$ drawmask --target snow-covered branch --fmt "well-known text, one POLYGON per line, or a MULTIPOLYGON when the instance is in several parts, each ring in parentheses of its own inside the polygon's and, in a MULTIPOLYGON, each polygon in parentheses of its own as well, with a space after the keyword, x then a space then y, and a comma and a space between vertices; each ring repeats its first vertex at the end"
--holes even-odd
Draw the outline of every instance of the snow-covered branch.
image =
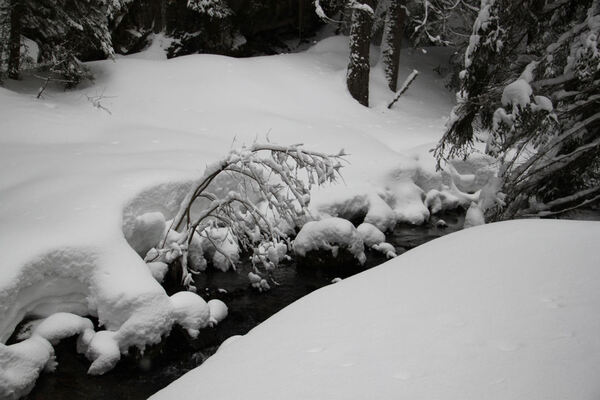
MULTIPOLYGON (((182 281, 188 288, 193 289, 190 273, 196 268, 188 263, 188 253, 198 251, 198 240, 205 238, 218 249, 209 234, 212 230, 226 228, 243 250, 254 252, 254 258, 268 276, 282 257, 282 245, 287 239, 287 234, 281 226, 296 227, 311 217, 307 207, 310 200, 310 190, 312 186, 337 181, 345 152, 330 154, 306 150, 301 145, 283 146, 269 143, 261 144, 256 143, 250 146, 232 150, 221 160, 207 167, 202 177, 197 180, 183 200, 175 217, 161 239, 159 248, 151 250, 151 261, 163 260, 169 263, 179 259, 183 272, 182 281), (219 197, 208 191, 212 182, 222 174, 230 174, 235 186, 227 195, 219 197), (198 202, 205 201, 198 212, 198 202)), ((230 264, 232 259, 223 254, 230 264)))

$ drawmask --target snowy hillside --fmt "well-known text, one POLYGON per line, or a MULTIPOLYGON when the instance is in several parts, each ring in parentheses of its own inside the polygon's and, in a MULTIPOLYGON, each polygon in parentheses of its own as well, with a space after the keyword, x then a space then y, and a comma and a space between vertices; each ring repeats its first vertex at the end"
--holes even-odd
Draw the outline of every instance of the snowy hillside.
POLYGON ((374 269, 312 293, 274 316, 243 337, 224 343, 221 349, 205 363, 155 395, 152 399, 441 399, 597 399, 600 394, 600 318, 596 315, 600 302, 600 253, 597 245, 600 223, 588 222, 523 220, 492 224, 465 230, 428 243, 374 269))
MULTIPOLYGON (((427 152, 440 133, 453 97, 443 87, 443 79, 431 70, 445 61, 447 53, 434 51, 427 55, 415 53, 403 59, 401 80, 415 67, 423 73, 409 91, 390 111, 385 106, 393 94, 386 89, 382 71, 376 67, 372 80, 372 109, 361 107, 347 93, 343 84, 347 57, 347 39, 336 37, 322 41, 305 53, 244 59, 207 55, 191 56, 165 61, 158 45, 141 54, 90 64, 97 77, 95 84, 72 91, 48 90, 41 99, 34 99, 40 83, 32 78, 0 88, 0 242, 2 258, 0 281, 0 340, 5 343, 17 325, 26 315, 47 316, 57 311, 96 316, 110 333, 101 335, 88 356, 94 363, 89 372, 101 373, 112 367, 129 347, 155 343, 178 321, 174 304, 124 238, 136 215, 155 210, 172 217, 192 178, 200 175, 204 167, 233 147, 252 143, 256 138, 285 144, 304 143, 306 147, 334 153, 343 148, 352 155, 343 173, 346 184, 315 195, 314 205, 335 214, 335 207, 327 207, 330 202, 363 199, 363 207, 372 208, 375 217, 385 215, 393 219, 420 222, 430 213, 424 203, 425 191, 442 189, 442 175, 434 173, 433 160, 427 152), (108 356, 98 349, 110 348, 108 356), (364 203, 367 192, 371 199, 364 203)), ((20 357, 27 371, 18 384, 29 385, 52 352, 33 360, 1 344, 3 366, 20 357)))

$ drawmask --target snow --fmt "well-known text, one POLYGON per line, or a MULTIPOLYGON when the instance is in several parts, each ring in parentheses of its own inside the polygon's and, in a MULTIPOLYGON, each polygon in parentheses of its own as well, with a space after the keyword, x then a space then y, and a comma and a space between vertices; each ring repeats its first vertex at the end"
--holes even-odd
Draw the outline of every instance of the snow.
POLYGON ((224 271, 229 270, 233 265, 239 261, 241 249, 235 237, 229 228, 213 228, 206 231, 207 236, 203 236, 200 238, 205 256, 209 260, 210 260, 214 268, 224 271))
POLYGON ((228 314, 228 309, 226 305, 223 301, 217 299, 213 299, 207 302, 209 308, 210 314, 210 318, 209 323, 214 326, 226 318, 228 314))
POLYGON ((33 335, 38 335, 44 338, 54 345, 58 343, 62 339, 77 335, 88 336, 95 331, 92 323, 89 319, 81 317, 77 315, 69 313, 59 313, 52 314, 52 315, 42 321, 32 332, 33 335))
POLYGON ((483 212, 477 203, 472 202, 466 212, 464 224, 464 228, 469 228, 471 227, 485 224, 485 220, 483 212))
POLYGON ((528 82, 525 79, 519 78, 505 87, 501 98, 501 102, 503 106, 510 106, 511 104, 514 109, 517 105, 523 107, 524 107, 531 102, 532 89, 528 82))
MULTIPOLYGON (((97 317, 102 330, 92 337, 86 352, 92 362, 90 373, 102 373, 110 369, 131 346, 141 348, 161 341, 175 322, 184 320, 159 283, 165 269, 162 264, 147 265, 140 255, 156 240, 156 229, 174 216, 192 181, 201 175, 205 166, 221 157, 229 149, 268 135, 271 141, 283 144, 305 143, 305 147, 335 153, 343 146, 351 155, 344 171, 344 184, 315 191, 312 196, 326 206, 328 193, 348 191, 368 195, 369 221, 385 232, 395 223, 396 214, 423 220, 427 212, 421 191, 413 181, 424 174, 424 165, 434 164, 428 152, 443 130, 445 116, 454 99, 444 88, 444 79, 432 71, 450 52, 434 48, 426 55, 408 50, 402 60, 400 80, 416 68, 422 73, 392 111, 385 107, 391 96, 379 64, 372 69, 371 108, 361 107, 346 93, 344 79, 348 56, 348 38, 336 37, 323 40, 306 53, 239 59, 213 55, 196 55, 167 60, 164 51, 169 39, 156 35, 150 47, 142 53, 88 64, 96 76, 95 82, 70 91, 49 87, 41 99, 34 99, 41 82, 30 76, 19 82, 9 80, 0 92, 0 248, 3 259, 0 277, 0 342, 5 343, 23 318, 45 318, 58 312, 97 317), (405 191, 413 194, 410 200, 394 199, 394 192, 401 196, 405 191), (86 101, 87 96, 96 96, 96 105, 86 101)), ((32 372, 23 372, 21 390, 31 383, 45 363, 27 363, 32 372)), ((195 247, 197 270, 203 269, 204 248, 195 247)), ((219 268, 226 269, 217 252, 205 255, 219 268)), ((16 344, 1 347, 11 355, 16 344)), ((0 379, 5 379, 7 369, 0 369, 0 379)))
POLYGON ((230 342, 204 363, 155 395, 151 399, 260 399, 264 398, 307 399, 538 399, 596 399, 600 390, 600 319, 596 317, 600 301, 600 271, 598 267, 600 224, 596 222, 541 220, 519 220, 476 227, 449 235, 416 248, 376 268, 316 291, 284 309, 242 337, 230 342))
POLYGON ((381 243, 385 241, 385 234, 382 232, 375 226, 369 223, 362 223, 357 227, 357 231, 361 238, 365 246, 371 247, 372 246, 381 243))
MULTIPOLYGON (((183 291, 174 294, 170 297, 174 310, 174 317, 177 323, 183 327, 192 338, 196 338, 199 334, 199 330, 207 326, 211 320, 211 308, 201 297, 191 292, 183 291)), ((221 317, 222 313, 217 316, 221 317)))
POLYGON ((360 235, 355 227, 348 220, 335 217, 314 221, 307 222, 300 230, 293 243, 293 249, 296 255, 303 257, 307 257, 310 252, 322 250, 331 251, 333 257, 337 257, 341 248, 348 251, 360 264, 364 264, 366 257, 364 253, 364 245, 360 235))
MULTIPOLYGON (((469 39, 469 44, 465 50, 464 63, 465 68, 469 68, 472 63, 472 56, 480 42, 481 37, 479 34, 480 31, 484 31, 487 29, 490 19, 490 9, 494 6, 495 0, 481 0, 478 15, 474 23, 471 35, 469 39)), ((464 79, 466 73, 462 73, 461 79, 464 79)))
POLYGON ((388 258, 393 258, 397 256, 396 251, 393 245, 389 243, 385 242, 381 242, 372 246, 373 249, 382 253, 388 258))
POLYGON ((51 369, 54 361, 54 350, 51 344, 46 340, 38 335, 10 346, 6 346, 0 343, 0 376, 0 398, 8 400, 18 399, 28 393, 31 389, 41 370, 47 367, 51 369))
POLYGON ((127 226, 128 230, 124 233, 128 242, 131 246, 141 257, 145 257, 148 251, 157 245, 167 228, 165 218, 163 214, 159 212, 149 212, 136 217, 132 226, 127 226))
POLYGON ((159 282, 163 282, 165 276, 168 270, 168 266, 166 263, 158 261, 159 262, 153 262, 147 263, 147 266, 151 273, 154 278, 159 282))
POLYGON ((90 342, 85 355, 92 362, 88 370, 88 373, 94 375, 101 375, 112 369, 117 364, 121 357, 121 353, 114 331, 100 331, 94 335, 90 342))

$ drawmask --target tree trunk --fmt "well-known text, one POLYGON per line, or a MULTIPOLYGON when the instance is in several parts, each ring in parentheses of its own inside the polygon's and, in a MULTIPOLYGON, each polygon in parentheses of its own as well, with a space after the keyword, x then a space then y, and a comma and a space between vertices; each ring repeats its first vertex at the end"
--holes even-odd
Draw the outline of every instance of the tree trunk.
POLYGON ((162 32, 165 28, 166 22, 166 0, 155 0, 150 2, 151 12, 150 10, 151 16, 150 16, 152 23, 154 33, 158 33, 162 32))
POLYGON ((372 11, 374 4, 374 0, 360 0, 352 11, 352 22, 350 34, 350 59, 348 67, 346 80, 348 89, 351 95, 361 104, 368 107, 369 103, 369 75, 370 69, 369 60, 369 56, 371 33, 373 21, 373 15, 372 11), (359 7, 362 5, 371 7, 371 12, 359 7))
POLYGON ((8 76, 12 79, 19 79, 20 65, 21 28, 21 22, 23 10, 23 7, 20 0, 14 0, 11 5, 10 14, 10 33, 8 47, 8 76))
POLYGON ((397 86, 403 29, 404 19, 404 8, 406 0, 391 0, 386 17, 382 47, 382 56, 385 74, 389 87, 393 92, 397 92, 397 86))

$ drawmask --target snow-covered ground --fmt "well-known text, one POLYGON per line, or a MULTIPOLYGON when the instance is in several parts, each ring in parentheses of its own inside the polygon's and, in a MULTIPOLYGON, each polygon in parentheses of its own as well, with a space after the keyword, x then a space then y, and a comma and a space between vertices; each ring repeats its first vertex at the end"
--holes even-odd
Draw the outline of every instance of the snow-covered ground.
MULTIPOLYGON (((372 71, 371 108, 364 108, 348 96, 344 82, 348 54, 346 38, 334 37, 323 40, 304 53, 243 59, 209 55, 188 56, 166 61, 158 42, 142 54, 89 64, 97 77, 96 82, 73 91, 48 90, 41 99, 34 99, 40 83, 30 79, 0 88, 0 293, 0 363, 6 369, 15 357, 27 364, 28 380, 34 379, 44 362, 29 359, 15 347, 3 345, 24 316, 46 316, 59 311, 96 316, 109 332, 101 334, 88 357, 97 361, 106 348, 110 361, 92 372, 101 373, 114 364, 115 352, 159 341, 172 325, 186 320, 124 237, 137 215, 158 211, 171 218, 192 178, 199 176, 206 165, 232 148, 267 138, 281 144, 305 143, 305 147, 335 153, 342 147, 351 155, 344 171, 345 184, 315 193, 313 204, 321 213, 335 215, 361 207, 369 212, 367 221, 385 231, 396 221, 422 222, 429 214, 428 208, 470 203, 473 199, 459 190, 473 190, 485 182, 485 175, 468 175, 474 165, 457 164, 452 185, 445 191, 428 150, 439 137, 454 96, 445 90, 443 79, 433 71, 449 53, 438 49, 425 54, 409 50, 402 56, 401 81, 415 68, 422 74, 391 111, 385 107, 393 94, 387 90, 380 66, 372 71)), ((41 346, 32 338, 30 347, 41 346)))
POLYGON ((581 399, 598 399, 600 395, 600 277, 599 222, 521 220, 480 226, 452 234, 425 244, 373 269, 312 293, 289 306, 245 335, 226 342, 213 357, 157 394, 152 399, 399 399, 581 399))

